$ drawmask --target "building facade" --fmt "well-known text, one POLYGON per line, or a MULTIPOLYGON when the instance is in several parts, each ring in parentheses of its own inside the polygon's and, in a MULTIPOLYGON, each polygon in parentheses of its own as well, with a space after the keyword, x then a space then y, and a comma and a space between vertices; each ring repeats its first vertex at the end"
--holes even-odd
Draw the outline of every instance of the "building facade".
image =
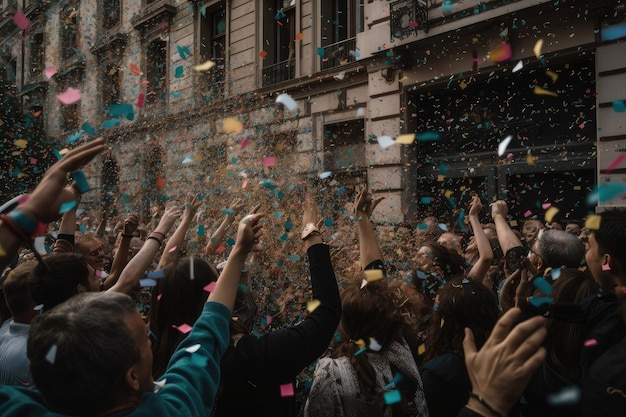
POLYGON ((486 0, 478 2, 442 0, 206 0, 59 0, 3 0, 0 25, 0 55, 12 72, 26 111, 40 111, 48 135, 63 143, 81 141, 100 134, 108 137, 111 151, 107 158, 119 167, 119 184, 107 184, 107 175, 97 163, 89 176, 96 191, 85 196, 85 204, 97 207, 105 194, 126 211, 140 211, 144 217, 169 200, 179 200, 188 192, 200 193, 217 207, 224 208, 233 196, 265 204, 285 219, 297 216, 290 207, 313 182, 334 201, 333 208, 348 218, 347 207, 357 188, 367 183, 374 193, 386 197, 375 213, 375 221, 386 225, 417 224, 424 215, 435 214, 443 221, 456 219, 473 191, 486 199, 507 198, 516 219, 542 214, 549 205, 560 207, 562 219, 581 219, 595 208, 585 200, 596 184, 626 183, 626 169, 613 164, 626 148, 622 103, 626 96, 626 57, 623 1, 486 0), (70 88, 81 91, 81 101, 62 106, 56 97, 70 88), (21 30, 12 19, 19 8, 31 21, 27 29, 21 30), (283 104, 284 94, 296 102, 293 110, 283 104), (497 146, 510 140, 502 153, 497 146))

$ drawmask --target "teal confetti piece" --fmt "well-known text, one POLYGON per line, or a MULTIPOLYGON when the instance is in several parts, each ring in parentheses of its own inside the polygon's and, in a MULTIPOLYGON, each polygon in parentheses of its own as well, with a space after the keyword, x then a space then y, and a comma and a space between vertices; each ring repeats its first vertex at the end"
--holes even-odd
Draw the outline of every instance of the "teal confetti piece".
POLYGON ((133 106, 130 104, 111 104, 109 108, 109 112, 112 117, 116 117, 125 116, 130 113, 133 113, 133 106))
POLYGON ((428 225, 424 223, 419 223, 417 226, 419 230, 426 230, 428 227, 428 225))
POLYGON ((288 235, 287 233, 283 233, 285 234, 281 235, 280 240, 282 241, 286 241, 288 239, 288 235))
POLYGON ((189 50, 187 46, 182 46, 182 47, 177 45, 176 47, 181 58, 182 59, 186 59, 187 56, 191 56, 190 50, 189 50))
POLYGON ((328 228, 332 227, 333 223, 333 218, 328 218, 324 220, 324 226, 328 228))
POLYGON ((543 305, 544 304, 553 304, 554 302, 552 298, 548 297, 541 297, 537 298, 533 297, 530 297, 529 301, 531 305, 535 307, 539 307, 543 305))
POLYGON ((181 64, 181 66, 176 67, 175 72, 175 78, 182 78, 184 74, 184 68, 181 64))
POLYGON ((73 143, 79 139, 83 134, 83 132, 77 132, 69 137, 66 141, 67 144, 69 144, 73 143))
POLYGON ((429 197, 422 197, 421 199, 421 203, 426 204, 430 204, 431 202, 431 198, 429 197))
POLYGON ((385 404, 389 405, 397 403, 401 401, 401 395, 399 391, 398 390, 395 390, 387 392, 384 395, 385 404))
POLYGON ((95 129, 87 122, 85 122, 81 127, 81 129, 90 135, 95 135, 95 129))
POLYGON ((300 258, 300 256, 296 255, 291 255, 289 259, 290 261, 294 261, 294 262, 299 260, 300 258))
POLYGON ((272 190, 277 188, 277 184, 270 180, 265 180, 261 183, 262 187, 272 190))
POLYGON ((458 218, 458 223, 462 231, 463 230, 465 229, 464 219, 465 217, 465 212, 464 210, 460 210, 458 218))
POLYGON ((74 171, 72 174, 73 180, 75 181, 78 188, 81 194, 88 192, 91 188, 83 171, 74 171))
POLYGON ((288 220, 284 223, 284 227, 286 231, 290 231, 293 227, 293 223, 289 220, 288 220))
POLYGON ((280 212, 276 212, 274 215, 274 216, 276 219, 280 219, 283 215, 284 214, 280 212))
POLYGON ((120 121, 117 119, 110 119, 112 120, 108 120, 103 123, 103 128, 106 129, 116 126, 118 126, 120 125, 120 121))
POLYGON ((325 56, 325 49, 321 47, 318 47, 317 50, 317 55, 321 57, 322 58, 326 57, 325 56))
POLYGON ((231 237, 230 237, 226 239, 226 244, 230 246, 234 246, 236 242, 234 241, 236 240, 231 237))
POLYGON ((283 199, 285 195, 284 192, 280 191, 277 194, 277 196, 278 200, 282 200, 283 199))
POLYGON ((200 238, 201 237, 205 236, 205 229, 203 225, 199 225, 197 228, 197 234, 200 238))
POLYGON ((548 295, 552 294, 553 290, 553 287, 542 277, 538 277, 533 280, 533 285, 540 291, 548 295))
POLYGON ((63 214, 69 211, 77 206, 77 201, 75 200, 71 200, 73 201, 69 201, 62 204, 61 205, 59 212, 61 214, 63 214))
POLYGON ((354 356, 357 356, 361 354, 367 350, 367 347, 364 347, 355 352, 354 356))
POLYGON ((197 196, 197 200, 199 201, 202 201, 203 199, 203 194, 199 193, 197 196))
POLYGON ((222 212, 223 215, 228 215, 233 216, 235 213, 233 209, 231 208, 225 208, 227 209, 223 209, 222 212))
POLYGON ((426 131, 428 132, 418 133, 415 138, 419 141, 425 142, 436 141, 440 139, 440 135, 438 132, 430 131, 426 131))
POLYGON ((612 106, 613 104, 613 110, 616 112, 626 112, 626 104, 625 100, 615 100, 617 101, 613 101, 612 106))

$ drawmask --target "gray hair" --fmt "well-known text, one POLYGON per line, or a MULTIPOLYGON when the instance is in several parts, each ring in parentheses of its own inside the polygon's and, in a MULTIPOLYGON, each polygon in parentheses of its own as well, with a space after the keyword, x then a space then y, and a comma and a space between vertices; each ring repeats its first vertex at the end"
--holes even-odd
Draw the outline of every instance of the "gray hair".
POLYGON ((585 251, 584 243, 574 235, 563 230, 549 229, 543 231, 538 236, 536 244, 536 248, 539 255, 542 259, 545 267, 558 268, 562 266, 573 268, 579 268, 584 257, 585 251))

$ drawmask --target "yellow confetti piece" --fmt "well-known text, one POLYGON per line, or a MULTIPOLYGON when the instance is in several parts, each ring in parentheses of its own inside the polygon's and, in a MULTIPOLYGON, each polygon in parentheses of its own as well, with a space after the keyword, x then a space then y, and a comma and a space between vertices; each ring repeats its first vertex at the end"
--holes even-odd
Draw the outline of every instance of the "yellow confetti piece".
POLYGON ((397 137, 395 142, 398 144, 406 145, 410 145, 414 143, 415 139, 415 134, 413 133, 411 134, 406 134, 400 135, 397 137))
POLYGON ((60 156, 61 155, 64 155, 69 152, 69 149, 67 148, 65 148, 59 151, 60 156))
POLYGON ((518 224, 517 220, 511 220, 510 222, 510 226, 513 227, 517 227, 518 225, 518 224))
POLYGON ((230 117, 224 120, 223 125, 223 130, 226 134, 227 133, 237 134, 243 130, 243 124, 238 120, 234 118, 230 117))
POLYGON ((19 156, 21 155, 21 151, 15 151, 10 155, 15 156, 19 156))
POLYGON ((206 71, 214 67, 216 64, 214 61, 210 60, 209 60, 201 64, 193 67, 193 69, 198 72, 205 71, 206 71))
POLYGON ((424 354, 426 350, 425 345, 426 344, 422 344, 418 346, 418 355, 420 355, 420 356, 424 354))
POLYGON ((557 93, 543 88, 536 85, 535 85, 533 89, 534 94, 539 95, 546 95, 555 97, 559 97, 557 93))
POLYGON ((321 302, 319 300, 315 299, 307 302, 307 309, 309 312, 313 312, 316 309, 321 305, 321 302))
POLYGON ((441 182, 445 181, 446 177, 447 176, 439 174, 438 176, 438 180, 436 181, 441 182))
POLYGON ((201 155, 200 154, 196 154, 195 156, 194 154, 194 160, 197 162, 201 162, 203 159, 201 155))
POLYGON ((467 89, 468 84, 466 82, 462 81, 459 84, 459 86, 463 91, 466 87, 467 89))
POLYGON ((0 257, 4 257, 6 256, 6 252, 2 246, 0 244, 0 257))
POLYGON ((582 187, 579 185, 577 185, 573 187, 573 190, 582 190, 582 187))
POLYGON ((453 191, 448 189, 448 190, 445 191, 445 194, 446 198, 450 198, 453 194, 454 193, 453 191))
POLYGON ((554 217, 559 211, 560 210, 556 207, 551 207, 545 212, 544 217, 545 221, 551 224, 554 217))
POLYGON ((384 277, 382 270, 378 269, 374 269, 370 270, 367 270, 363 271, 366 279, 368 283, 380 280, 382 280, 384 277))
POLYGON ((440 324, 440 328, 444 328, 443 327, 445 323, 445 322, 444 318, 441 318, 440 324))
POLYGON ((527 154, 526 159, 527 164, 533 166, 531 165, 534 165, 535 156, 534 158, 532 154, 527 154))
POLYGON ((558 74, 550 70, 548 70, 547 72, 546 70, 546 75, 547 75, 551 78, 552 82, 556 82, 558 79, 558 74))
POLYGON ((405 76, 401 78, 397 81, 400 83, 401 83, 407 80, 409 78, 405 76))
POLYGON ((355 341, 355 343, 359 348, 360 349, 364 348, 366 345, 366 344, 363 339, 358 339, 360 340, 355 341))
POLYGON ((543 39, 539 39, 536 43, 533 49, 533 51, 536 57, 538 58, 542 55, 541 54, 543 43, 543 39))
POLYGON ((24 139, 19 139, 14 142, 14 145, 20 148, 26 148, 28 144, 28 142, 24 139))
POLYGON ((593 230, 597 230, 600 228, 601 220, 601 216, 599 215, 591 214, 586 217, 585 222, 585 228, 587 228, 593 230))

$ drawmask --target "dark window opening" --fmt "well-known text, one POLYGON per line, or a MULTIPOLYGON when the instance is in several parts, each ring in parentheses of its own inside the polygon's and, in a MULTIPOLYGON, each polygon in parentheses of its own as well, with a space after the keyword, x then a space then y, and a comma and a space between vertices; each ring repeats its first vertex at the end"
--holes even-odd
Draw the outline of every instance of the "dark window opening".
POLYGON ((324 127, 324 163, 325 169, 330 171, 341 170, 364 167, 366 166, 365 149, 364 119, 358 119, 356 120, 327 124, 324 127))
POLYGON ((80 34, 78 23, 78 19, 79 3, 76 1, 72 1, 62 9, 60 18, 61 22, 61 47, 63 59, 67 59, 77 54, 78 52, 78 45, 80 34))
POLYGON ((199 81, 199 91, 201 95, 207 99, 223 96, 226 65, 225 66, 226 36, 227 26, 226 17, 225 2, 220 2, 215 5, 206 9, 201 9, 200 18, 200 48, 201 63, 211 60, 215 62, 215 67, 208 71, 202 71, 197 74, 199 81))
POLYGON ((33 77, 38 75, 42 73, 43 69, 44 61, 44 34, 40 32, 41 33, 36 33, 32 36, 30 44, 30 70, 33 77))
POLYGON ((263 47, 266 55, 263 59, 263 85, 269 85, 289 80, 295 78, 295 42, 296 32, 295 5, 284 9, 282 0, 265 0, 264 27, 264 42, 263 47))
POLYGON ((146 103, 154 103, 159 100, 166 100, 167 86, 167 42, 159 39, 151 42, 148 46, 147 73, 148 89, 146 96, 146 103))
POLYGON ((120 20, 121 9, 120 4, 120 0, 106 0, 102 2, 103 8, 103 27, 105 30, 109 30, 113 28, 119 24, 120 20))

